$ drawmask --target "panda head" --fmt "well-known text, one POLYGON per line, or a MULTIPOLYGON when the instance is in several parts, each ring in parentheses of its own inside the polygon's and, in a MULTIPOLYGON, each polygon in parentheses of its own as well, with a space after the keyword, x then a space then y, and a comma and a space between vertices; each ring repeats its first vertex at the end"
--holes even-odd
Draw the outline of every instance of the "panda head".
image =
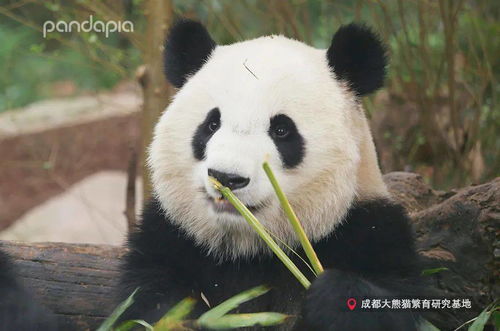
POLYGON ((366 27, 352 24, 342 27, 335 33, 329 50, 315 49, 298 41, 279 36, 269 36, 222 46, 216 44, 202 25, 192 21, 180 21, 171 29, 165 45, 165 70, 168 80, 179 90, 157 124, 149 158, 155 194, 171 220, 211 254, 232 258, 250 256, 266 251, 266 247, 246 222, 212 186, 208 178, 212 176, 231 188, 272 234, 293 247, 296 243, 296 236, 281 210, 279 203, 262 167, 263 160, 267 160, 300 219, 309 238, 315 241, 330 234, 356 200, 388 195, 378 166, 372 140, 359 98, 382 87, 386 64, 385 50, 378 37, 366 27))

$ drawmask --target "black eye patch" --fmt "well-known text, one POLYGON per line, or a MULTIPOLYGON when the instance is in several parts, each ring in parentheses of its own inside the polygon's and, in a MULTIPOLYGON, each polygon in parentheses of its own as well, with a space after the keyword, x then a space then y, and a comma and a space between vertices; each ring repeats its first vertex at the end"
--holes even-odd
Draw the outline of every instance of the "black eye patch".
POLYGON ((285 168, 293 168, 300 164, 303 159, 305 152, 305 147, 304 140, 297 128, 293 120, 285 114, 279 114, 270 119, 270 125, 268 133, 272 139, 276 146, 280 155, 285 168))
POLYGON ((201 160, 205 157, 205 153, 206 145, 215 132, 220 128, 221 122, 221 116, 220 112, 218 108, 213 108, 207 115, 204 121, 200 124, 196 130, 191 142, 193 150, 194 157, 199 160, 201 160))

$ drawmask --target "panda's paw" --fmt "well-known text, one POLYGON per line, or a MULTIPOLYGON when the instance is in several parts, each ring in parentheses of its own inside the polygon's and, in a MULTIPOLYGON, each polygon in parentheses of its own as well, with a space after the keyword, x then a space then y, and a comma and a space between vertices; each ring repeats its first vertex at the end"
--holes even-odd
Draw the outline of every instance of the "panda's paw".
POLYGON ((313 282, 306 294, 301 316, 296 328, 298 330, 416 330, 418 317, 410 312, 362 311, 360 308, 361 302, 360 298, 396 296, 392 292, 376 285, 373 281, 367 280, 354 273, 331 269, 326 271, 313 282), (352 300, 348 302, 351 298, 356 300, 356 305, 352 300))

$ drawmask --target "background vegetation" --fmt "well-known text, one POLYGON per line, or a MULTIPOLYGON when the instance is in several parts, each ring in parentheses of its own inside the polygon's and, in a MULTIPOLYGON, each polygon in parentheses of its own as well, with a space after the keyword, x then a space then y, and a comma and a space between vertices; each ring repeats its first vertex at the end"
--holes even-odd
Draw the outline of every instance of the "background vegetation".
POLYGON ((144 96, 142 148, 149 143, 152 124, 167 102, 171 91, 161 76, 160 44, 167 27, 177 17, 191 17, 204 22, 218 43, 224 44, 272 33, 280 33, 306 42, 317 47, 327 47, 333 34, 340 25, 353 21, 362 21, 373 27, 388 44, 391 60, 386 90, 364 100, 378 147, 383 171, 406 170, 419 172, 436 188, 454 187, 485 180, 498 175, 500 167, 498 130, 500 126, 500 112, 498 107, 500 38, 499 2, 483 0, 324 0, 270 0, 205 0, 148 1, 144 0, 64 0, 39 1, 29 0, 3 0, 0 9, 0 111, 23 106, 32 101, 62 95, 61 81, 72 86, 64 95, 80 94, 112 87, 122 80, 138 80, 142 84, 144 96), (130 20, 134 23, 135 33, 113 34, 108 38, 96 33, 51 33, 47 39, 42 38, 41 27, 46 20, 86 20, 90 15, 102 20, 130 20))

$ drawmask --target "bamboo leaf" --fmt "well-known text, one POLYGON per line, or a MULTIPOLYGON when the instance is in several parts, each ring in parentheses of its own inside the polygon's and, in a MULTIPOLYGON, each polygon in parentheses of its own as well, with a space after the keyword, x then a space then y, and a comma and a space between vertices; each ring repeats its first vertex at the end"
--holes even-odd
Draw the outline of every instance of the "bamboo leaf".
POLYGON ((251 300, 268 292, 270 288, 263 286, 258 286, 245 291, 238 294, 225 301, 201 315, 198 321, 201 325, 209 320, 214 320, 219 318, 223 316, 243 303, 251 300))
POLYGON ((440 331, 440 330, 427 320, 423 318, 418 326, 418 331, 440 331))
POLYGON ((112 327, 123 313, 133 304, 134 300, 133 298, 136 293, 139 289, 140 288, 136 288, 133 292, 127 299, 118 305, 118 306, 112 313, 100 326, 97 330, 98 331, 111 331, 112 327))
POLYGON ((196 303, 196 300, 190 297, 184 299, 178 303, 167 312, 158 322, 154 324, 154 331, 165 331, 169 330, 174 326, 178 324, 186 317, 191 313, 196 303))
POLYGON ((143 326, 146 330, 151 331, 153 330, 153 326, 143 320, 129 320, 124 322, 118 326, 119 327, 113 329, 113 331, 128 331, 139 325, 143 326))
POLYGON ((481 312, 481 313, 470 326, 467 331, 480 331, 484 330, 485 325, 488 321, 491 315, 492 311, 491 309, 490 311, 488 306, 486 309, 481 312))
POLYGON ((496 330, 500 330, 500 313, 498 310, 498 309, 493 312, 493 316, 492 319, 493 319, 496 330))
POLYGON ((437 267, 439 268, 426 269, 421 272, 421 275, 426 276, 427 276, 449 270, 448 268, 444 267, 437 267))
POLYGON ((284 314, 271 312, 262 312, 260 313, 236 314, 231 314, 212 320, 205 321, 201 326, 205 328, 216 329, 218 330, 223 329, 230 329, 246 327, 259 326, 272 326, 280 324, 284 322, 289 316, 284 314))

